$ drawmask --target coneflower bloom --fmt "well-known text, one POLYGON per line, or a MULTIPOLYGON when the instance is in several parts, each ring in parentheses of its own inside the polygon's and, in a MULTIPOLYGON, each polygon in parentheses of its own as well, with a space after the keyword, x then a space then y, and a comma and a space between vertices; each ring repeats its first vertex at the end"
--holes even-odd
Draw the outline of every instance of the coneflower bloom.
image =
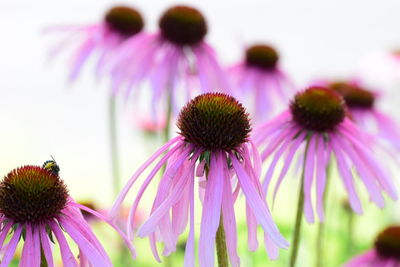
POLYGON ((246 49, 244 61, 232 66, 229 70, 233 83, 236 87, 236 95, 241 98, 245 99, 251 96, 253 102, 251 106, 255 109, 250 112, 257 123, 266 121, 272 116, 283 110, 282 108, 288 103, 295 92, 294 85, 279 65, 279 55, 275 48, 271 46, 263 44, 256 44, 246 49))
POLYGON ((146 80, 151 82, 151 102, 148 106, 152 107, 152 117, 155 121, 160 118, 156 110, 161 107, 167 109, 166 105, 172 105, 177 114, 182 105, 200 92, 208 92, 216 90, 225 91, 228 87, 224 73, 217 60, 215 50, 204 40, 208 30, 206 21, 202 13, 194 8, 186 6, 174 6, 164 12, 159 21, 159 31, 152 34, 143 35, 139 38, 130 40, 122 46, 112 72, 112 81, 116 90, 124 90, 127 95, 137 91, 137 86, 146 80))
POLYGON ((54 30, 63 33, 68 32, 67 37, 58 45, 54 47, 50 54, 50 58, 55 55, 67 45, 70 45, 71 41, 75 45, 71 61, 71 68, 69 76, 69 80, 75 80, 79 74, 83 66, 91 56, 96 57, 95 62, 95 70, 97 77, 106 74, 110 66, 110 62, 115 54, 120 45, 130 38, 134 36, 140 35, 144 25, 143 19, 140 13, 135 9, 125 6, 117 6, 112 8, 106 13, 102 22, 94 24, 79 26, 60 26, 52 27, 48 30, 54 30))
POLYGON ((377 266, 394 267, 400 266, 400 226, 392 226, 387 228, 377 236, 374 248, 365 253, 354 258, 344 265, 344 267, 373 267, 377 266))
POLYGON ((323 202, 326 180, 326 170, 331 158, 335 159, 341 179, 347 192, 351 208, 360 215, 363 211, 361 203, 354 184, 354 171, 365 186, 370 196, 370 200, 380 207, 384 207, 384 199, 382 195, 382 191, 386 192, 392 199, 397 199, 396 189, 385 169, 379 164, 372 149, 369 145, 369 137, 357 128, 355 124, 346 116, 346 110, 343 98, 332 90, 325 87, 314 86, 296 95, 291 103, 290 108, 272 120, 260 126, 253 140, 262 148, 261 157, 263 161, 273 158, 263 181, 263 189, 267 191, 279 160, 283 159, 283 165, 277 180, 274 192, 274 198, 282 181, 286 175, 296 155, 303 161, 303 178, 302 185, 304 197, 304 212, 308 222, 314 222, 314 211, 311 199, 313 183, 316 188, 316 210, 320 220, 324 220, 323 202))
POLYGON ((387 141, 398 149, 400 149, 400 129, 396 122, 388 115, 381 111, 376 107, 377 93, 369 90, 359 85, 355 82, 336 82, 329 84, 329 87, 342 95, 350 112, 351 118, 364 130, 372 134, 377 135, 387 141))
POLYGON ((272 258, 277 257, 277 247, 285 248, 289 245, 281 235, 272 218, 266 203, 263 199, 264 194, 259 182, 260 168, 261 164, 257 150, 249 138, 251 128, 248 116, 241 104, 232 97, 221 93, 206 93, 193 99, 181 110, 178 120, 179 136, 173 138, 148 159, 131 178, 119 196, 111 212, 111 216, 115 216, 122 202, 134 183, 140 176, 158 157, 162 156, 150 173, 140 188, 131 210, 128 228, 128 236, 133 237, 133 230, 135 226, 132 221, 136 213, 137 208, 144 192, 165 163, 166 168, 159 184, 157 192, 152 205, 150 216, 141 226, 136 234, 140 237, 149 237, 154 256, 159 260, 156 244, 157 240, 164 243, 164 256, 176 250, 178 238, 186 228, 189 218, 190 224, 185 256, 185 266, 194 266, 195 259, 194 252, 195 213, 194 192, 195 184, 198 183, 203 205, 200 230, 199 251, 199 258, 200 266, 205 267, 213 266, 216 234, 221 224, 225 230, 227 250, 232 266, 239 266, 240 262, 236 251, 237 243, 236 221, 234 211, 234 204, 240 191, 244 194, 246 201, 246 210, 250 250, 255 250, 257 246, 257 225, 261 225, 265 233, 265 239, 267 250, 272 258))
POLYGON ((8 266, 13 257, 19 242, 23 240, 23 246, 21 260, 19 266, 30 266, 34 267, 45 266, 54 267, 52 247, 51 243, 57 240, 59 244, 63 266, 113 266, 108 256, 79 210, 84 210, 107 222, 119 232, 133 253, 134 249, 123 233, 105 217, 90 209, 75 202, 70 198, 66 187, 58 174, 59 167, 55 164, 48 165, 49 161, 41 167, 28 165, 15 169, 8 173, 0 183, 0 221, 1 225, 0 236, 0 247, 5 247, 0 266, 3 267, 8 266), (64 233, 67 233, 76 244, 79 249, 79 262, 71 250, 64 233), (6 238, 10 234, 12 238, 6 238), (6 239, 8 243, 4 244, 6 239))

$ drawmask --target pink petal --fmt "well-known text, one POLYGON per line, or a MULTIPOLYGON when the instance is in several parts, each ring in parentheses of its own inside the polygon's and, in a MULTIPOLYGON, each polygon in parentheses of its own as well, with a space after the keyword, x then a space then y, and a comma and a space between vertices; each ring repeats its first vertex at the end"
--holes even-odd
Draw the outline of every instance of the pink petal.
POLYGON ((304 210, 305 216, 306 218, 309 223, 313 223, 314 221, 314 215, 313 208, 311 202, 311 190, 314 177, 315 169, 315 147, 316 139, 319 137, 314 135, 312 135, 309 141, 309 146, 306 157, 305 169, 303 170, 304 172, 304 210))
POLYGON ((0 264, 0 267, 8 267, 8 266, 11 261, 13 257, 18 243, 21 235, 22 230, 23 226, 19 225, 14 232, 14 233, 10 241, 9 242, 4 254, 3 258, 0 264))
POLYGON ((185 178, 188 174, 192 172, 198 156, 199 156, 199 152, 196 152, 192 158, 192 163, 185 172, 183 176, 178 178, 179 180, 176 185, 171 192, 167 199, 152 213, 150 217, 141 227, 138 231, 137 236, 142 237, 146 236, 155 231, 157 225, 162 218, 165 214, 165 213, 169 211, 170 207, 178 201, 182 195, 182 191, 186 186, 189 180, 185 178))
POLYGON ((54 267, 54 264, 52 254, 52 250, 50 246, 49 239, 48 235, 47 234, 45 226, 41 226, 39 230, 40 232, 41 244, 43 251, 45 257, 48 265, 48 267, 54 267))
POLYGON ((325 221, 324 210, 324 196, 326 181, 326 177, 327 165, 329 161, 330 152, 326 153, 324 152, 329 149, 329 146, 325 147, 325 143, 323 135, 319 135, 319 138, 317 146, 316 179, 316 208, 320 221, 325 221))
POLYGON ((120 207, 122 203, 130 189, 137 179, 150 164, 173 145, 181 140, 181 136, 179 136, 172 139, 155 152, 135 173, 130 179, 123 189, 119 195, 112 208, 110 212, 110 218, 114 219, 115 218, 120 207))
POLYGON ((240 266, 240 260, 237 253, 237 235, 236 222, 234 210, 234 201, 232 193, 232 189, 230 181, 229 172, 227 165, 225 162, 225 158, 223 154, 222 156, 224 157, 221 161, 224 165, 223 167, 224 171, 223 184, 222 207, 222 211, 223 225, 225 230, 226 238, 226 243, 230 261, 232 266, 236 267, 240 266))
POLYGON ((54 222, 49 222, 48 225, 55 235, 59 243, 61 254, 62 260, 64 265, 70 267, 74 267, 74 266, 78 267, 78 265, 74 256, 72 253, 65 237, 58 225, 54 222))
POLYGON ((272 241, 269 237, 267 233, 265 231, 264 236, 264 243, 268 256, 271 260, 277 260, 279 256, 279 250, 278 248, 272 241))
POLYGON ((195 227, 195 209, 194 211, 195 206, 194 199, 194 176, 193 179, 190 179, 189 187, 190 215, 190 224, 189 235, 186 243, 184 261, 184 267, 194 267, 195 265, 195 243, 194 239, 195 231, 194 225, 195 227))
POLYGON ((359 199, 353 183, 353 179, 352 174, 350 171, 350 167, 346 162, 346 160, 342 154, 341 149, 337 143, 335 138, 331 136, 331 141, 330 143, 333 151, 335 155, 338 167, 339 172, 340 174, 346 190, 348 193, 349 201, 352 208, 356 213, 361 214, 362 214, 362 210, 361 203, 359 199))
POLYGON ((251 185, 249 176, 245 172, 234 154, 230 153, 230 158, 232 162, 234 168, 237 174, 241 187, 252 210, 257 219, 258 222, 263 228, 271 237, 271 238, 279 247, 283 248, 287 248, 289 244, 288 243, 279 232, 279 231, 272 218, 271 214, 270 214, 265 202, 261 199, 260 194, 258 194, 255 188, 251 185))
POLYGON ((94 266, 102 266, 106 267, 108 266, 112 266, 110 259, 108 257, 104 257, 92 244, 89 240, 82 235, 78 229, 68 222, 68 220, 60 219, 60 221, 61 225, 70 236, 73 239, 80 249, 88 259, 94 266))
POLYGON ((202 213, 201 228, 199 243, 199 263, 200 267, 209 267, 214 266, 215 240, 217 230, 219 225, 221 209, 223 186, 223 181, 224 177, 223 172, 223 164, 227 164, 222 155, 215 151, 211 157, 209 174, 208 174, 202 213))
POLYGON ((259 245, 258 243, 257 234, 257 221, 248 203, 248 201, 246 201, 246 220, 248 236, 248 246, 249 250, 253 252, 257 250, 259 245))

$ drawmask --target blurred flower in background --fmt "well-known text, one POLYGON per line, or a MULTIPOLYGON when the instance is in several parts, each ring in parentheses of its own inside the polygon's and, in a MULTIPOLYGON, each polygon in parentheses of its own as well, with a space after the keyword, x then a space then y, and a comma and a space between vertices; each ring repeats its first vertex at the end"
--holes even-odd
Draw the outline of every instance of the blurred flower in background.
POLYGON ((390 226, 383 231, 378 235, 376 239, 374 248, 363 254, 355 257, 343 266, 345 267, 372 267, 376 266, 389 267, 395 267, 400 265, 400 226, 390 226))
POLYGON ((234 94, 245 103, 247 99, 252 98, 249 107, 254 123, 258 124, 266 121, 284 109, 295 92, 295 86, 286 73, 279 65, 280 56, 278 52, 275 48, 269 45, 261 44, 255 44, 247 48, 245 52, 244 60, 228 69, 230 75, 234 85, 234 94))
POLYGON ((229 90, 228 82, 222 69, 218 62, 216 54, 212 47, 204 40, 208 30, 208 25, 202 13, 198 10, 189 6, 173 6, 163 13, 159 21, 159 32, 143 35, 139 38, 126 42, 120 50, 112 71, 112 77, 113 87, 126 92, 126 98, 133 93, 137 96, 138 86, 149 78, 151 89, 151 101, 145 103, 152 108, 151 118, 156 121, 165 120, 164 113, 166 117, 167 126, 170 122, 170 117, 178 112, 182 105, 195 95, 202 92, 229 90))
POLYGON ((109 67, 117 48, 128 39, 132 37, 140 34, 144 26, 144 22, 142 16, 136 9, 125 6, 115 6, 106 13, 102 22, 84 26, 55 26, 47 28, 46 31, 68 35, 63 40, 50 51, 49 56, 51 58, 55 57, 62 50, 66 49, 68 45, 75 45, 71 61, 72 64, 68 80, 72 81, 77 78, 84 64, 88 61, 90 56, 96 57, 95 64, 95 73, 98 78, 107 74, 109 67))

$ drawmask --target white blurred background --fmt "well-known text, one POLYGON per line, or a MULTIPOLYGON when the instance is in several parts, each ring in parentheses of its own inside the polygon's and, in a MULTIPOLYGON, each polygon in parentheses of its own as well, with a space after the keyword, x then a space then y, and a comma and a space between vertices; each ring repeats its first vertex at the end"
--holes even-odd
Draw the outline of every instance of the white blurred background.
MULTIPOLYGON (((400 24, 400 0, 377 0, 304 0, 300 1, 286 0, 250 0, 234 1, 202 0, 178 2, 169 0, 150 0, 117 2, 105 0, 70 0, 66 1, 44 0, 0 0, 0 175, 4 175, 17 166, 28 164, 39 165, 53 155, 61 167, 61 175, 66 181, 73 197, 81 199, 96 199, 109 207, 112 200, 110 155, 107 117, 108 91, 107 84, 96 84, 89 65, 73 85, 66 84, 68 67, 62 59, 51 62, 46 61, 46 53, 50 46, 49 37, 40 32, 47 26, 62 24, 87 24, 100 21, 105 11, 114 4, 125 4, 135 6, 143 12, 146 22, 146 30, 155 30, 160 12, 174 4, 181 3, 195 6, 204 12, 209 24, 208 40, 217 50, 223 63, 230 64, 241 59, 244 45, 254 42, 269 42, 275 45, 282 54, 282 65, 292 76, 298 84, 303 85, 313 79, 323 77, 347 77, 356 73, 363 59, 372 53, 393 49, 400 44, 399 28, 400 24)), ((134 171, 161 143, 147 141, 131 120, 132 114, 127 114, 122 107, 119 113, 119 129, 122 175, 125 182, 134 171)))

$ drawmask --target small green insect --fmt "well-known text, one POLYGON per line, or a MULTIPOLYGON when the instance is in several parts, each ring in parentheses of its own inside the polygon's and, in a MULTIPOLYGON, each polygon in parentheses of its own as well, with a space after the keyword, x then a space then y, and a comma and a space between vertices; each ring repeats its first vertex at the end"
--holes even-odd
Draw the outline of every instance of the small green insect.
POLYGON ((52 160, 48 160, 43 163, 42 168, 43 168, 51 172, 55 175, 59 175, 60 168, 56 162, 52 156, 52 160))

